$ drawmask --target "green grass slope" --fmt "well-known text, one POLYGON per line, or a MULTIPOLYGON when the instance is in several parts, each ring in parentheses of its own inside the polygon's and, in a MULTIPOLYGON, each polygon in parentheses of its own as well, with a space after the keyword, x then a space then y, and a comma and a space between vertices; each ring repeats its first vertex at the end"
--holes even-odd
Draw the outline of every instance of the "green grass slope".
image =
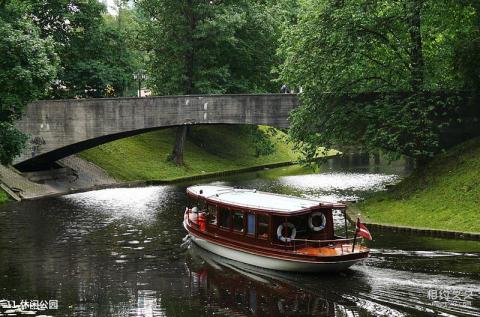
POLYGON ((436 157, 430 163, 416 171, 396 186, 392 191, 375 194, 364 202, 359 205, 362 213, 368 221, 387 224, 471 232, 480 232, 480 137, 463 143, 436 157))
MULTIPOLYGON (((285 134, 280 131, 268 136, 275 145, 276 150, 273 154, 257 157, 255 155, 254 139, 246 126, 223 125, 219 126, 194 126, 187 140, 185 149, 184 158, 186 165, 181 168, 166 160, 172 149, 175 137, 175 129, 166 129, 147 133, 111 142, 82 152, 80 156, 102 167, 112 176, 119 180, 127 181, 140 180, 169 180, 178 178, 215 172, 232 170, 260 165, 297 160, 299 156, 294 153, 292 145, 285 141, 285 134)), ((266 133, 268 129, 264 127, 259 128, 266 133)))
POLYGON ((10 200, 7 194, 1 189, 0 190, 0 204, 3 203, 4 203, 10 200))

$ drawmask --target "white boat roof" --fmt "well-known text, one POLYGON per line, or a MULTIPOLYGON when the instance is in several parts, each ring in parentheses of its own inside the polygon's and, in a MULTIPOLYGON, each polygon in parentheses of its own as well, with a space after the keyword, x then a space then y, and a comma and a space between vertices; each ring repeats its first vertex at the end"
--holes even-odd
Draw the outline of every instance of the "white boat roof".
POLYGON ((276 212, 283 212, 287 213, 307 209, 318 206, 327 205, 331 207, 332 203, 323 203, 318 201, 291 196, 276 194, 249 189, 239 189, 225 186, 203 185, 196 185, 187 188, 187 192, 192 195, 225 204, 238 206, 246 209, 250 208, 259 209, 276 212))

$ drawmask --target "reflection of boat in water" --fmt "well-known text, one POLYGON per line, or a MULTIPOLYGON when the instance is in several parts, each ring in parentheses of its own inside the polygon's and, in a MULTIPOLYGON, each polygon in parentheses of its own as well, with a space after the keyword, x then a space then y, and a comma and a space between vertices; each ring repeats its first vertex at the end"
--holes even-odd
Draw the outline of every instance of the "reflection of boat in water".
POLYGON ((288 282, 288 273, 266 270, 224 258, 192 245, 189 250, 192 256, 187 260, 187 264, 190 277, 190 288, 207 303, 207 307, 214 313, 235 316, 257 315, 261 316, 298 315, 315 315, 330 316, 335 315, 335 304, 318 295, 307 291, 288 282))
POLYGON ((334 235, 333 210, 340 210, 344 212, 347 207, 343 204, 321 203, 317 201, 250 190, 235 189, 230 187, 204 185, 206 186, 192 186, 187 189, 187 194, 203 205, 200 211, 197 207, 185 211, 184 226, 194 242, 204 249, 227 258, 268 269, 305 272, 338 271, 344 270, 368 256, 370 250, 360 245, 355 246, 354 240, 334 235))

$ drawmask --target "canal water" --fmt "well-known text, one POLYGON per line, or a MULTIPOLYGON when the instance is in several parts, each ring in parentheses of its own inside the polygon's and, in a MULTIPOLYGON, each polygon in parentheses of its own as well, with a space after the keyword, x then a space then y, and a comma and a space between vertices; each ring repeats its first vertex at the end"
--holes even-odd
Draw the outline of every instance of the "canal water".
MULTIPOLYGON (((181 224, 187 200, 184 190, 190 183, 167 186, 109 189, 0 206, 0 316, 196 316, 376 316, 480 316, 480 243, 472 241, 457 241, 387 232, 372 232, 374 239, 369 245, 372 250, 371 258, 345 272, 336 274, 295 274, 264 270, 215 256, 183 241, 186 234, 181 224)), ((324 200, 356 200, 397 181, 409 171, 403 163, 377 164, 364 157, 332 159, 315 171, 296 166, 261 171, 202 182, 250 188, 324 200)), ((338 216, 336 222, 340 231, 344 221, 338 216)))

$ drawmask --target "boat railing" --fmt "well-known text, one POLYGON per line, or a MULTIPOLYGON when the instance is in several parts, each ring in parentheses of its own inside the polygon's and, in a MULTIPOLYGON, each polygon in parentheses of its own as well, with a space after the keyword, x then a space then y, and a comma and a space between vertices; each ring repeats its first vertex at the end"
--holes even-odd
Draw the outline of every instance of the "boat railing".
POLYGON ((299 247, 303 248, 314 247, 312 248, 329 247, 341 247, 342 254, 348 250, 351 246, 353 242, 354 238, 346 238, 342 239, 322 240, 300 239, 291 239, 290 245, 295 253, 299 247))

